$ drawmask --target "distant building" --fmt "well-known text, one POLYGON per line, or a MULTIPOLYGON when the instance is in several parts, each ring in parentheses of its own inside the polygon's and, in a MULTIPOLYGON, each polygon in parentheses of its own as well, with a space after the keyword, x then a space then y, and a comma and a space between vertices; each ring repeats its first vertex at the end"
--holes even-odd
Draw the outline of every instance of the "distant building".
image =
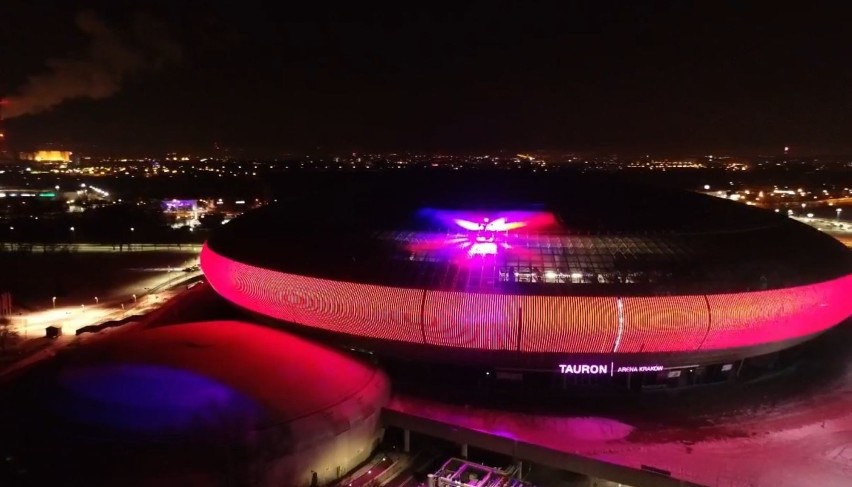
POLYGON ((38 150, 33 152, 21 152, 18 157, 22 160, 37 162, 44 162, 67 163, 71 162, 72 158, 72 152, 60 150, 38 150))
POLYGON ((0 160, 9 159, 10 157, 6 149, 6 138, 5 133, 0 125, 0 160))
POLYGON ((0 187, 0 198, 9 198, 9 201, 18 198, 32 198, 55 199, 59 196, 58 192, 52 189, 15 188, 0 187))

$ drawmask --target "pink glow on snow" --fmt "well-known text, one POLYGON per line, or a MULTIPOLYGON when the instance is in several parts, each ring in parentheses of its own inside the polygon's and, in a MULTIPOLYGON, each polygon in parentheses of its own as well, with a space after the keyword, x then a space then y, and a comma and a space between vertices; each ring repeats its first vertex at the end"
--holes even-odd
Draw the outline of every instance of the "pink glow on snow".
MULTIPOLYGON (((470 430, 513 440, 517 451, 523 447, 544 448, 565 454, 568 461, 574 455, 639 470, 643 464, 671 471, 673 478, 708 486, 753 487, 800 487, 804 486, 849 487, 852 459, 852 372, 848 370, 844 376, 808 391, 806 396, 772 405, 763 401, 761 407, 734 408, 722 414, 701 415, 704 425, 678 425, 665 420, 668 413, 650 410, 642 412, 637 424, 624 423, 624 418, 588 417, 545 415, 447 404, 428 399, 396 395, 385 409, 392 414, 403 414, 436 422, 429 427, 442 432, 448 430, 458 437, 470 430)), ((682 414, 691 415, 688 407, 682 414)))
POLYGON ((852 315, 852 275, 820 283, 778 290, 709 295, 622 297, 623 321, 618 320, 618 301, 616 297, 572 296, 535 296, 475 293, 457 293, 393 287, 323 279, 279 272, 239 263, 217 254, 205 245, 201 254, 201 266, 212 287, 226 299, 249 310, 289 322, 339 333, 377 339, 487 350, 519 350, 523 352, 577 353, 684 352, 751 346, 808 336, 826 330, 852 315))

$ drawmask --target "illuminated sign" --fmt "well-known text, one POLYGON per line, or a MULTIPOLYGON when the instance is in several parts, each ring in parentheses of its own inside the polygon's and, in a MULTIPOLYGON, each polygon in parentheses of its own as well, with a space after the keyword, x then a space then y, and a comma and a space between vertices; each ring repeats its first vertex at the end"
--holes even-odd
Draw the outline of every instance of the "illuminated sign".
POLYGON ((661 365, 652 365, 648 366, 619 366, 616 370, 616 372, 656 372, 661 371, 665 368, 661 365))
POLYGON ((559 366, 561 374, 610 374, 612 369, 612 364, 608 365, 604 364, 560 364, 559 366))
POLYGON ((610 364, 560 364, 559 369, 560 373, 565 374, 600 375, 618 373, 645 372, 658 372, 665 369, 662 365, 625 366, 616 367, 613 362, 610 364))

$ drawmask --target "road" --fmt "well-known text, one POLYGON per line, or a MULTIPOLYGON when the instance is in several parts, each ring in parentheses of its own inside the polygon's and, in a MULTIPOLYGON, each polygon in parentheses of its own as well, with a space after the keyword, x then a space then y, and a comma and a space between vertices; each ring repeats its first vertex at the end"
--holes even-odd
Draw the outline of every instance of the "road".
POLYGON ((24 340, 19 346, 22 354, 17 360, 7 366, 0 368, 0 378, 10 376, 40 361, 52 357, 62 348, 78 342, 81 337, 76 337, 76 331, 80 328, 137 315, 144 315, 163 305, 170 299, 186 289, 182 283, 198 278, 201 273, 180 273, 182 274, 166 281, 149 293, 138 299, 129 306, 125 303, 112 301, 88 307, 66 307, 34 312, 13 318, 12 325, 14 330, 20 333, 24 340), (63 335, 54 340, 47 342, 36 340, 45 336, 45 328, 51 325, 61 326, 63 335), (125 304, 124 309, 120 307, 125 304))
MULTIPOLYGON (((200 252, 202 245, 197 243, 181 244, 150 244, 146 243, 124 244, 121 248, 117 245, 92 243, 61 243, 56 245, 34 244, 31 247, 32 251, 37 252, 57 252, 61 251, 82 252, 97 252, 101 253, 108 252, 179 252, 196 253, 200 252)), ((0 249, 14 249, 25 244, 9 242, 0 242, 0 249)))
POLYGON ((813 227, 830 235, 843 243, 848 247, 852 247, 852 222, 841 220, 826 218, 821 218, 793 217, 795 220, 813 227))
POLYGON ((79 328, 101 323, 105 321, 122 319, 135 314, 143 314, 158 306, 173 296, 177 291, 171 288, 183 282, 200 277, 200 271, 186 272, 176 270, 171 272, 161 272, 129 284, 116 292, 113 298, 94 303, 69 305, 29 312, 12 317, 12 327, 22 338, 33 338, 45 336, 45 327, 54 326, 61 327, 64 335, 73 335, 79 328))
POLYGON ((364 466, 338 480, 335 485, 339 487, 377 487, 381 481, 377 479, 396 463, 395 459, 389 456, 371 458, 364 466))

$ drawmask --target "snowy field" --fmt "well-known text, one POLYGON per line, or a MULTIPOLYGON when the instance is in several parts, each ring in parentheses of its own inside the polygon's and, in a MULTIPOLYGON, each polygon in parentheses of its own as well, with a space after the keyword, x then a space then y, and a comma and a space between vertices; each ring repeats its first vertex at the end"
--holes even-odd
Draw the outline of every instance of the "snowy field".
POLYGON ((456 426, 633 468, 649 465, 669 471, 676 478, 712 487, 852 487, 852 358, 841 352, 848 347, 852 335, 848 325, 833 340, 846 340, 835 346, 841 353, 829 376, 804 385, 808 378, 777 378, 766 383, 740 386, 735 389, 717 389, 690 400, 674 397, 641 403, 621 414, 586 416, 508 412, 497 409, 446 404, 432 400, 398 395, 393 400, 390 409, 456 426), (653 404, 668 404, 658 410, 653 404))

